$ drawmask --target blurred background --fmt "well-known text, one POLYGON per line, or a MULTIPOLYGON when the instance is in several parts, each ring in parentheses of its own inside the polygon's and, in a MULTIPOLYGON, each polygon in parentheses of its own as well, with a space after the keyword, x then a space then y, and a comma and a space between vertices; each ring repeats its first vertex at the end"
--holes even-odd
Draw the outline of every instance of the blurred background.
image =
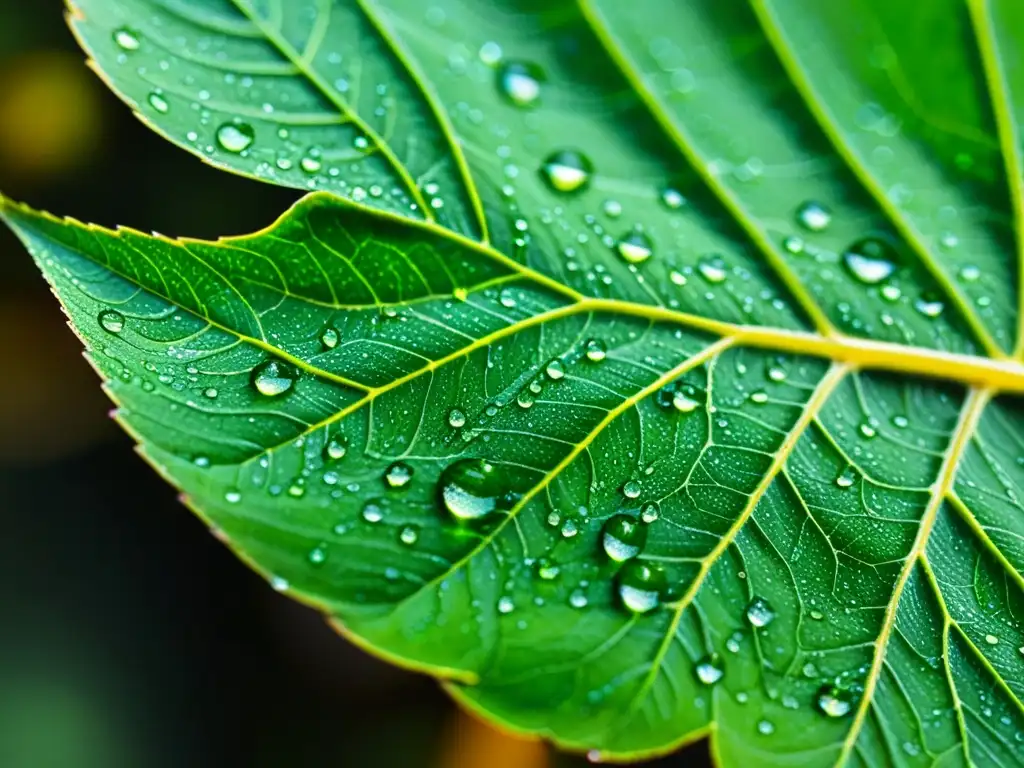
MULTIPOLYGON (((586 765, 586 760, 500 734, 457 710, 432 680, 388 666, 337 637, 316 614, 276 593, 238 561, 176 500, 175 492, 133 454, 132 443, 107 416, 110 406, 35 266, 12 235, 0 226, 0 665, 0 767, 5 768, 94 768, 372 766, 414 768, 557 768, 586 765)), ((64 23, 61 0, 0 0, 0 190, 18 200, 79 220, 206 238, 252 231, 270 223, 297 194, 218 172, 148 132, 88 69, 64 23)), ((705 746, 699 745, 645 766, 700 766, 708 763, 705 746)))

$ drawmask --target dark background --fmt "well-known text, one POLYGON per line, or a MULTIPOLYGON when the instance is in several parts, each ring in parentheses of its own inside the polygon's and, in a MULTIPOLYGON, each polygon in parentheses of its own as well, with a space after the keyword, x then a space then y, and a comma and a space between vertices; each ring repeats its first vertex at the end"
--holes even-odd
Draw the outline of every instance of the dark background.
MULTIPOLYGON (((504 736, 458 712, 432 680, 385 665, 338 638, 315 613, 277 594, 233 557, 176 499, 174 491, 132 453, 132 442, 106 417, 110 406, 37 270, 13 236, 0 226, 0 766, 7 768, 100 768, 184 766, 372 766, 414 768, 548 768, 584 765, 586 761, 504 736)), ((88 69, 65 25, 59 0, 0 0, 0 191, 34 206, 87 221, 206 238, 248 232, 270 223, 297 194, 218 172, 147 131, 88 69)), ((706 765, 706 749, 701 745, 648 766, 706 765)))

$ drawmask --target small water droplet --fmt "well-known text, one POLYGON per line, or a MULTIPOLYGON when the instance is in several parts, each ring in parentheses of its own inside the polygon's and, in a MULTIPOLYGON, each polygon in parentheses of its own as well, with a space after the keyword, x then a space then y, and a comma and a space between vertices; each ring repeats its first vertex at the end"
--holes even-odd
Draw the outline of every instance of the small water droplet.
POLYGON ((442 471, 439 481, 439 491, 444 508, 457 520, 462 521, 478 520, 496 511, 501 505, 508 489, 501 471, 493 465, 482 459, 476 458, 466 458, 455 461, 442 471))
POLYGON ((783 248, 788 252, 795 255, 803 253, 805 249, 805 244, 802 238, 794 236, 788 236, 782 240, 783 248))
POLYGON ((113 40, 117 46, 126 51, 134 51, 139 49, 140 45, 140 38, 134 31, 126 27, 122 27, 113 32, 113 40))
POLYGON ((489 66, 493 66, 501 61, 503 53, 500 45, 493 41, 488 41, 481 46, 478 52, 479 57, 482 62, 489 66))
POLYGON ((609 199, 603 203, 602 208, 604 214, 610 218, 618 218, 622 212, 622 205, 617 200, 609 199))
POLYGON ((580 190, 588 183, 593 169, 590 160, 580 153, 572 150, 562 150, 551 154, 543 164, 541 169, 543 177, 555 191, 566 193, 580 190))
POLYGON ((467 418, 464 412, 458 408, 452 408, 448 415, 448 423, 453 428, 461 428, 466 424, 467 418))
POLYGON ((959 276, 962 281, 967 282, 975 282, 981 277, 981 271, 979 267, 972 265, 964 265, 959 271, 959 276))
POLYGON ((602 546, 607 556, 615 562, 623 562, 637 556, 641 553, 647 537, 647 528, 639 523, 635 518, 624 514, 616 514, 607 520, 602 529, 602 546))
POLYGON ((869 237, 857 241, 847 248, 842 257, 845 267, 859 282, 870 285, 874 285, 880 283, 891 276, 896 268, 897 253, 891 245, 883 240, 873 237, 869 237))
POLYGON ((418 541, 419 535, 419 529, 413 525, 407 525, 401 529, 399 536, 400 541, 404 544, 409 545, 413 545, 418 541))
POLYGON ((696 674, 701 683, 709 686, 714 684, 721 680, 724 675, 724 669, 720 657, 716 654, 711 654, 698 661, 695 668, 696 674))
POLYGON ((545 373, 550 380, 561 380, 565 375, 565 370, 561 361, 557 359, 552 359, 547 365, 545 369, 545 373))
POLYGON ((384 510, 378 502, 372 500, 365 503, 362 509, 362 516, 365 521, 372 523, 377 523, 384 519, 384 510))
POLYGON ((414 474, 414 469, 404 462, 395 462, 388 467, 384 475, 384 480, 387 486, 392 489, 398 489, 406 487, 411 481, 414 474))
POLYGON ((604 342, 598 339, 590 339, 585 344, 585 355, 588 360, 592 362, 601 362, 605 360, 607 356, 607 348, 604 342))
POLYGON ((226 491, 224 497, 227 502, 232 504, 236 504, 240 502, 242 498, 242 494, 236 489, 233 489, 226 491))
POLYGON ((909 424, 909 420, 906 416, 902 415, 894 415, 891 419, 892 424, 896 427, 902 429, 906 428, 909 424))
POLYGON ((162 94, 155 90, 148 95, 147 100, 150 106, 159 113, 166 114, 169 110, 169 104, 162 94))
POLYGON ((236 122, 222 124, 216 134, 216 140, 223 149, 234 154, 238 154, 249 148, 255 140, 255 131, 248 123, 236 122))
POLYGON ((641 490, 640 484, 635 479, 627 482, 623 485, 622 492, 627 498, 634 499, 640 496, 641 490))
POLYGON ((503 596, 498 600, 497 607, 498 612, 502 614, 510 614, 514 609, 514 604, 513 599, 507 596, 503 596))
POLYGON ((875 437, 877 433, 876 428, 871 424, 867 422, 859 424, 859 431, 864 438, 871 439, 875 437))
POLYGON ((769 721, 765 720, 758 721, 757 728, 758 732, 763 735, 770 735, 774 732, 775 728, 773 724, 769 721))
POLYGON ((255 368, 252 373, 251 382, 260 394, 270 397, 282 395, 292 389, 299 377, 299 371, 292 365, 283 361, 272 359, 266 361, 255 368))
POLYGON ((99 314, 97 319, 103 329, 111 333, 117 334, 123 330, 125 322, 125 318, 121 313, 114 310, 102 310, 99 314))
POLYGON ((540 558, 537 562, 537 574, 542 580, 549 581, 553 580, 558 577, 560 570, 559 566, 546 558, 540 558))
POLYGON ((305 173, 312 174, 318 173, 322 168, 322 162, 319 157, 311 155, 305 155, 300 161, 300 167, 305 173))
POLYGON ((618 574, 618 596, 624 606, 633 613, 644 614, 652 611, 661 604, 661 596, 667 585, 667 579, 664 571, 660 566, 630 559, 623 565, 618 574))
POLYGON ((682 286, 686 285, 688 281, 685 275, 680 272, 676 270, 672 270, 669 275, 671 281, 674 285, 678 286, 682 286))
POLYGON ((675 390, 672 396, 672 407, 678 412, 686 414, 693 412, 699 407, 700 402, 688 395, 682 388, 675 390))
POLYGON ((650 524, 658 520, 660 513, 660 505, 656 502, 649 502, 641 507, 641 520, 645 523, 650 524))
POLYGON ((315 566, 323 565, 327 558, 327 552, 323 545, 314 548, 308 553, 307 558, 310 563, 315 566))
POLYGON ((642 231, 634 229, 621 238, 617 244, 617 250, 621 257, 630 264, 639 264, 648 260, 653 252, 653 246, 649 238, 642 231))
POLYGON ((719 284, 726 280, 728 274, 726 265, 724 261, 720 256, 711 254, 703 256, 699 258, 697 265, 698 270, 704 279, 713 284, 719 284))
POLYGON ((686 200, 682 193, 672 187, 665 187, 661 192, 660 197, 663 204, 668 208, 672 210, 678 209, 686 204, 686 200))
POLYGON ((325 457, 331 460, 338 460, 342 458, 346 455, 347 449, 346 442, 336 437, 329 440, 325 446, 324 451, 325 457))
POLYGON ((992 634, 986 634, 985 639, 986 643, 990 645, 997 645, 999 642, 999 638, 992 634))
POLYGON ((762 628, 768 625, 775 618, 775 614, 774 610, 768 601, 761 597, 755 597, 748 605, 746 611, 746 616, 749 623, 755 627, 762 628))
POLYGON ((940 299, 927 296, 923 296, 914 301, 914 306, 917 311, 926 317, 931 318, 935 318, 941 315, 944 310, 944 304, 940 299))
POLYGON ((820 203, 813 201, 807 201, 798 208, 796 216, 797 222, 806 229, 813 232, 820 232, 825 230, 830 224, 832 220, 832 213, 827 207, 820 203))
POLYGON ((841 488, 848 488, 853 485, 857 478, 857 472, 852 466, 848 466, 838 475, 835 481, 836 485, 841 488))
POLYGON ((838 718, 848 714, 853 710, 854 697, 851 692, 833 685, 829 685, 822 688, 817 694, 816 703, 819 710, 829 717, 838 718))
POLYGON ((511 61, 504 64, 498 69, 497 80, 499 89, 505 98, 513 104, 520 107, 526 107, 534 105, 540 96, 541 86, 545 79, 543 71, 537 65, 516 61, 511 61))
POLYGON ((340 339, 339 333, 335 328, 328 326, 323 331, 320 338, 321 342, 325 349, 334 349, 337 345, 340 339))
POLYGON ((588 605, 588 599, 585 593, 580 588, 570 593, 569 602, 571 606, 578 609, 582 609, 588 605))

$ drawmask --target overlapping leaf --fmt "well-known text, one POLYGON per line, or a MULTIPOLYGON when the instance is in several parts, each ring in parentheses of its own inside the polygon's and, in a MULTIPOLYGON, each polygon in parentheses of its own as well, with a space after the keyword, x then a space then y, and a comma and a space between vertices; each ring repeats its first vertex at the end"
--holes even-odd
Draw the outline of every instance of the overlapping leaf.
POLYGON ((353 639, 399 662, 444 677, 457 699, 510 725, 608 758, 653 754, 709 732, 721 764, 1019 765, 1024 737, 1024 547, 1019 282, 1019 41, 1011 2, 724 2, 444 3, 217 0, 77 0, 71 22, 101 71, 148 123, 185 148, 229 170, 320 193, 308 196, 266 232, 209 244, 65 223, 6 202, 2 209, 55 288, 145 455, 232 546, 277 587, 326 611, 353 639))

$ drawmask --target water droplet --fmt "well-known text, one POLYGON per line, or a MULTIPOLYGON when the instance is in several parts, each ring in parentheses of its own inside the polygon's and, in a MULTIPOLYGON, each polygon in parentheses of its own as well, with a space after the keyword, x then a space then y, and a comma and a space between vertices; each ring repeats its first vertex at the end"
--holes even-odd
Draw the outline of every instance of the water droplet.
POLYGON ((517 304, 516 293, 513 289, 505 287, 499 293, 499 303, 506 308, 514 308, 517 304))
POLYGON ((492 66, 500 62, 503 54, 501 47, 497 42, 489 41, 483 44, 480 48, 478 54, 481 61, 488 66, 492 66))
POLYGON ((407 525, 401 529, 399 536, 400 541, 404 544, 409 545, 413 545, 418 541, 419 535, 419 529, 413 525, 407 525))
POLYGON ((669 275, 671 281, 674 285, 678 286, 682 286, 686 285, 688 281, 685 275, 680 272, 676 270, 672 270, 669 275))
POLYGON ((627 498, 634 499, 640 496, 641 490, 641 486, 636 480, 627 481, 623 486, 622 491, 627 498))
POLYGON ((571 606, 578 609, 582 609, 588 605, 588 599, 585 593, 580 588, 570 593, 569 602, 571 606))
POLYGON ((242 494, 236 489, 232 489, 225 492, 224 498, 227 502, 232 504, 236 504, 240 502, 242 498, 242 494))
POLYGON ((783 248, 788 252, 795 255, 803 253, 805 248, 805 244, 802 238, 794 236, 788 236, 782 240, 783 248))
POLYGON ((140 45, 140 40, 137 34, 132 30, 122 26, 113 33, 113 40, 117 46, 126 51, 134 51, 139 49, 140 45))
POLYGON ((631 264, 640 264, 649 259, 653 252, 653 246, 649 238, 642 231, 634 229, 617 242, 617 250, 624 260, 631 264))
POLYGON ((512 61, 504 64, 498 69, 497 77, 498 87, 507 100, 519 107, 533 106, 540 96, 541 86, 545 79, 543 71, 539 67, 529 63, 512 61))
POLYGON ((497 607, 498 612, 502 614, 510 614, 514 609, 514 604, 513 599, 507 596, 503 596, 498 600, 497 607))
POLYGON ((565 370, 561 361, 557 359, 553 359, 546 365, 545 372, 548 378, 552 380, 559 380, 565 377, 565 370))
POLYGON ((695 668, 696 674, 701 683, 709 686, 714 684, 721 680, 724 675, 724 669, 718 654, 712 654, 702 658, 697 664, 695 668))
POLYGON ((784 382, 787 378, 787 374, 786 370, 778 366, 770 366, 767 372, 767 375, 770 380, 774 382, 784 382))
POLYGON ((832 213, 826 206, 814 201, 807 201, 800 206, 796 213, 797 222, 806 229, 813 232, 820 232, 825 230, 831 222, 832 218, 832 213))
POLYGON ((252 382, 259 393, 265 396, 279 396, 291 390, 299 377, 299 371, 292 365, 283 361, 272 359, 266 361, 255 368, 252 374, 252 382))
POLYGON ((270 580, 270 584, 275 591, 282 592, 287 591, 290 586, 289 582, 284 578, 277 576, 273 576, 270 580))
POLYGON ((822 688, 817 694, 816 703, 821 712, 832 718, 842 717, 853 711, 854 697, 851 692, 833 685, 829 685, 822 688))
POLYGON ((700 403, 688 395, 682 388, 675 390, 672 396, 672 405, 675 410, 681 413, 687 414, 693 412, 699 407, 700 403))
POLYGON ((346 443, 339 438, 335 437, 328 441, 324 449, 324 453, 325 457, 331 460, 338 460, 342 458, 346 455, 347 449, 346 443))
POLYGON ((837 477, 835 481, 836 485, 841 488, 848 488, 853 485, 857 478, 857 471, 851 466, 844 469, 837 477))
POLYGON ((859 431, 864 438, 871 439, 875 437, 877 433, 876 429, 871 423, 864 422, 859 425, 859 431))
POLYGON ((308 553, 307 558, 310 563, 315 566, 323 565, 327 558, 327 551, 322 545, 314 548, 308 553))
POLYGON ((314 174, 319 172, 322 168, 322 162, 319 158, 312 155, 305 155, 300 161, 300 166, 303 171, 309 174, 314 174))
POLYGON ((641 520, 645 523, 650 524, 658 520, 660 513, 660 505, 656 502, 650 502, 641 507, 641 520))
POLYGON ((759 391, 752 392, 749 397, 751 401, 757 404, 763 404, 767 403, 769 399, 769 395, 762 390, 757 390, 759 391))
POLYGON ((645 614, 660 606, 661 596, 667 585, 667 581, 664 570, 660 566, 631 559, 624 564, 618 574, 618 595, 623 605, 633 613, 645 614))
POLYGON ((154 91, 148 95, 147 100, 150 106, 159 113, 166 114, 169 110, 169 104, 160 92, 154 91))
POLYGON ((383 520, 384 514, 383 508, 375 501, 372 500, 365 503, 362 509, 362 516, 365 521, 372 523, 377 523, 383 520))
POLYGON ((760 734, 765 735, 770 735, 774 732, 775 728, 773 724, 769 721, 765 720, 761 720, 757 725, 757 729, 760 734))
POLYGON ((878 238, 871 237, 859 240, 852 244, 843 254, 843 263, 850 273, 861 283, 872 285, 878 284, 892 275, 896 268, 897 253, 893 247, 885 241, 878 238))
POLYGON ((516 400, 517 405, 523 409, 527 409, 533 406, 535 402, 534 394, 528 389, 524 389, 518 393, 516 400))
POLYGON ((639 523, 635 518, 624 514, 616 514, 607 520, 602 529, 602 546, 607 556, 615 562, 623 562, 635 557, 641 553, 647 537, 647 528, 639 523))
POLYGON ((774 609, 766 599, 759 597, 755 597, 748 605, 746 611, 746 616, 751 625, 755 627, 762 628, 768 625, 775 617, 774 609))
POLYGON ((975 282, 981 277, 981 271, 979 267, 972 265, 964 265, 959 271, 959 276, 962 281, 967 282, 975 282))
POLYGON ((588 158, 580 153, 572 150, 563 150, 551 154, 544 163, 541 170, 544 178, 555 191, 568 193, 579 190, 585 186, 589 180, 593 170, 592 165, 588 158))
POLYGON ((413 468, 403 462, 395 462, 388 467, 385 473, 384 478, 386 485, 392 489, 398 489, 403 488, 410 483, 414 474, 413 468))
POLYGON ((604 342, 598 339, 589 339, 585 345, 585 355, 588 360, 592 362, 601 362, 605 360, 607 356, 607 348, 604 342))
POLYGON ((320 340, 325 349, 334 349, 337 345, 340 339, 339 333, 335 328, 328 326, 322 332, 320 340))
POLYGON ((467 419, 465 414, 460 408, 452 408, 448 415, 448 423, 453 428, 462 428, 466 423, 467 419))
POLYGON ((986 634, 985 639, 986 643, 990 645, 997 645, 999 642, 999 638, 992 634, 986 634))
POLYGON ((542 580, 549 581, 553 580, 558 577, 560 570, 559 566, 546 558, 540 558, 537 562, 537 574, 542 580))
POLYGON ((906 428, 909 424, 909 420, 906 416, 902 415, 894 415, 891 419, 892 424, 896 427, 902 429, 906 428))
POLYGON ((728 274, 726 265, 723 259, 717 255, 707 255, 700 257, 697 264, 698 270, 704 279, 713 284, 718 284, 726 280, 728 274))
POLYGON ((686 200, 682 193, 671 187, 667 187, 662 190, 660 197, 663 204, 668 208, 672 210, 678 209, 686 204, 686 200))
POLYGON ((255 131, 248 123, 225 123, 217 130, 216 137, 218 143, 224 150, 236 154, 243 152, 251 146, 255 139, 255 131))
POLYGON ((501 471, 491 464, 479 458, 464 458, 456 461, 444 469, 439 480, 439 490, 444 507, 453 517, 460 521, 467 521, 480 519, 492 513, 499 508, 508 489, 504 482, 501 471))
POLYGON ((622 212, 622 205, 617 200, 609 199, 603 203, 602 209, 605 215, 611 218, 618 218, 622 212))
POLYGON ((117 334, 123 330, 125 322, 125 318, 121 313, 114 310, 102 310, 99 314, 97 319, 103 329, 111 333, 117 334))
POLYGON ((944 303, 939 299, 928 296, 922 296, 914 302, 915 309, 923 315, 929 318, 935 318, 941 315, 944 310, 944 303))

